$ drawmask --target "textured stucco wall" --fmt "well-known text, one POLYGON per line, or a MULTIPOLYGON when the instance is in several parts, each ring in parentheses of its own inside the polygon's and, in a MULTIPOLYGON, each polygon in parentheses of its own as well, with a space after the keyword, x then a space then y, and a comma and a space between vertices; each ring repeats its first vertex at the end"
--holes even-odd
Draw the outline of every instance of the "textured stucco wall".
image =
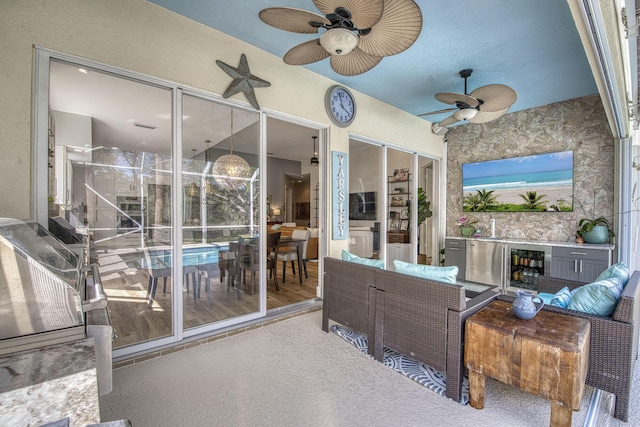
POLYGON ((563 241, 574 240, 578 221, 585 216, 581 204, 589 215, 593 214, 594 189, 595 193, 595 216, 613 216, 614 198, 614 140, 608 125, 601 99, 598 95, 593 95, 508 114, 490 123, 461 125, 450 130, 447 135, 447 236, 459 236, 456 220, 462 216, 479 220, 478 227, 488 230, 490 217, 496 218, 497 234, 502 237, 563 241), (574 212, 509 213, 463 213, 462 175, 461 168, 464 163, 524 156, 572 149, 574 153, 574 212))

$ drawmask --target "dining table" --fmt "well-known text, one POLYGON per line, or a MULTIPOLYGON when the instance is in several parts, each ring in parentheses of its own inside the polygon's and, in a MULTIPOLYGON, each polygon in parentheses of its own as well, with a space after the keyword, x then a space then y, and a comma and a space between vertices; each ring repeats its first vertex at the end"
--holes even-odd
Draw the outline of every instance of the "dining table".
MULTIPOLYGON (((182 258, 183 260, 183 274, 187 291, 189 293, 189 276, 191 276, 191 285, 193 289, 193 296, 194 300, 200 297, 200 292, 201 278, 199 273, 204 270, 208 273, 207 278, 215 273, 219 274, 218 265, 218 253, 220 249, 218 245, 210 245, 203 247, 183 248, 182 258)), ((163 278, 163 294, 166 293, 167 278, 171 276, 173 264, 172 257, 174 252, 168 248, 149 248, 145 250, 145 256, 142 260, 142 268, 147 269, 149 273, 149 282, 147 292, 148 305, 151 307, 155 298, 157 283, 159 278, 163 278)), ((204 290, 209 291, 209 284, 208 279, 204 290)))

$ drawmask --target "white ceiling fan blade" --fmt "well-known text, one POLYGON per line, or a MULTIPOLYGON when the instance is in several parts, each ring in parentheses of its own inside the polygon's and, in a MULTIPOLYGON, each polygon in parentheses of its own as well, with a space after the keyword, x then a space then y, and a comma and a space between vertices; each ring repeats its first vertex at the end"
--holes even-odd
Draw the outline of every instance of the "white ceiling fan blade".
POLYGON ((500 111, 510 107, 517 99, 517 92, 508 86, 500 84, 491 84, 476 89, 470 93, 470 96, 483 101, 479 106, 480 111, 491 112, 500 111))
POLYGON ((457 110, 457 108, 453 107, 455 108, 450 108, 434 111, 426 113, 419 114, 416 116, 424 116, 428 115, 439 114, 447 112, 449 112, 457 110))
POLYGON ((330 56, 330 55, 319 43, 318 38, 295 46, 286 53, 283 58, 284 62, 291 65, 304 65, 319 61, 330 56))
POLYGON ((294 8, 282 7, 273 7, 264 9, 259 12, 259 18, 267 24, 279 29, 292 32, 307 34, 311 34, 318 33, 318 28, 309 23, 314 22, 330 26, 331 22, 323 16, 309 11, 294 8))
POLYGON ((460 102, 464 103, 471 107, 475 107, 479 105, 479 101, 473 97, 468 95, 456 93, 450 93, 447 92, 443 93, 436 93, 435 98, 439 101, 448 104, 456 104, 460 102))
POLYGON ((360 33, 359 43, 359 47, 368 54, 376 56, 388 56, 397 54, 405 50, 411 46, 419 36, 422 26, 422 15, 419 8, 413 0, 388 0, 384 2, 384 11, 380 19, 371 29, 367 34, 360 33))
POLYGON ((459 120, 457 119, 452 115, 448 117, 440 122, 439 121, 439 126, 444 127, 445 127, 454 123, 458 122, 459 120))
POLYGON ((357 47, 353 51, 345 55, 331 55, 330 64, 333 70, 337 73, 346 76, 351 76, 361 74, 375 67, 383 58, 367 54, 357 47))
POLYGON ((479 110, 477 114, 472 118, 468 119, 469 122, 474 123, 486 123, 497 119, 502 116, 507 112, 509 108, 498 111, 490 112, 479 110))

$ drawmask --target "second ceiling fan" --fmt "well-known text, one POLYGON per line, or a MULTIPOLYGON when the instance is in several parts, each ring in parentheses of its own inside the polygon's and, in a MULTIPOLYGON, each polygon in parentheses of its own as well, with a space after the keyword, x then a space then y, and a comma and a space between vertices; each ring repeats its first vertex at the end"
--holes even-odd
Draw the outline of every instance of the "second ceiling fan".
POLYGON ((517 94, 515 90, 508 86, 500 84, 492 84, 480 87, 467 94, 467 79, 472 75, 473 69, 464 69, 458 73, 465 80, 464 94, 446 92, 442 93, 436 93, 435 98, 439 101, 448 104, 455 104, 455 107, 440 110, 421 114, 417 116, 423 116, 448 112, 453 110, 453 114, 440 122, 434 124, 434 128, 437 128, 441 130, 454 123, 465 120, 474 123, 484 123, 492 121, 504 115, 517 99, 517 94))

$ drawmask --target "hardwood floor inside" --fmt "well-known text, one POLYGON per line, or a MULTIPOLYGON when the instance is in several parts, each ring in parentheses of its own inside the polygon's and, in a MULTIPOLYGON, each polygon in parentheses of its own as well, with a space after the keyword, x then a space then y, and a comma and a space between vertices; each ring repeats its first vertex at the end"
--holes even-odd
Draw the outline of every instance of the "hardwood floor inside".
MULTIPOLYGON (((106 253, 98 256, 98 262, 105 292, 108 296, 112 322, 116 335, 112 347, 117 348, 169 336, 173 333, 172 308, 174 288, 171 277, 167 277, 165 293, 163 278, 158 279, 157 290, 153 304, 149 306, 147 296, 149 277, 147 269, 141 267, 143 256, 141 252, 129 250, 112 253, 106 253)), ((256 276, 255 292, 252 296, 248 275, 246 284, 242 285, 236 280, 235 285, 228 289, 226 279, 221 280, 219 275, 210 279, 210 288, 207 293, 205 277, 201 280, 199 297, 193 298, 193 279, 190 274, 188 292, 184 275, 179 288, 183 294, 183 310, 184 328, 188 329, 259 311, 259 289, 256 276)), ((272 277, 267 279, 267 311, 315 298, 318 281, 318 263, 311 260, 307 262, 308 279, 303 275, 303 283, 299 284, 297 268, 295 277, 289 264, 286 271, 286 282, 282 282, 282 262, 278 263, 277 271, 280 290, 276 291, 272 277)))

